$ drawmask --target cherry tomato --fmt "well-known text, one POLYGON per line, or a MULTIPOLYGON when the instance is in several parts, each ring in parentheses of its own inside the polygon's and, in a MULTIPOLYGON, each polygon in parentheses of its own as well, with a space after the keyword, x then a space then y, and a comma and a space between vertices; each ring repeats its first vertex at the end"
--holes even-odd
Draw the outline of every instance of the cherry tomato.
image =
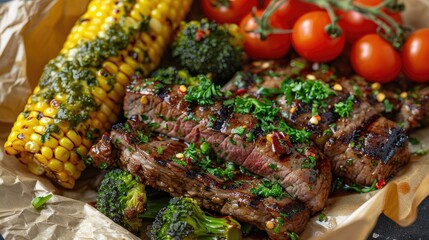
MULTIPOLYGON (((249 14, 240 22, 240 30, 244 37, 244 48, 249 57, 255 59, 273 59, 280 58, 286 55, 290 49, 290 34, 270 34, 265 40, 261 40, 259 33, 251 32, 257 28, 257 24, 251 13, 249 14)), ((272 18, 270 18, 270 24, 272 28, 279 29, 288 29, 288 26, 284 23, 279 22, 272 18)), ((256 17, 261 17, 263 13, 262 9, 256 12, 256 17)))
MULTIPOLYGON (((361 37, 367 34, 376 33, 377 29, 377 24, 370 20, 365 18, 361 13, 354 11, 342 11, 340 10, 336 12, 340 18, 339 24, 341 25, 345 32, 349 43, 353 43, 361 37)), ((353 3, 358 4, 365 6, 376 6, 383 2, 383 0, 354 0, 353 3)), ((387 9, 383 9, 383 11, 397 22, 397 23, 402 24, 402 19, 400 13, 390 13, 387 9)))
POLYGON ((239 23, 242 18, 251 11, 254 6, 258 6, 258 0, 200 0, 202 10, 206 17, 210 19, 219 23, 239 23))
POLYGON ((352 48, 350 57, 354 70, 360 75, 369 81, 382 83, 386 83, 394 80, 399 74, 401 70, 401 64, 402 66, 400 55, 391 45, 377 34, 368 34, 356 41, 352 48))
POLYGON ((418 82, 429 82, 429 67, 428 63, 429 57, 429 28, 425 28, 414 32, 408 38, 403 46, 401 55, 403 63, 403 71, 406 76, 411 80, 418 82))
POLYGON ((343 33, 338 38, 333 38, 325 31, 325 27, 331 23, 329 15, 323 11, 315 11, 306 14, 300 17, 295 24, 293 28, 292 39, 292 45, 299 55, 311 61, 320 62, 325 62, 333 60, 340 55, 344 48, 345 44, 345 37, 343 33))
MULTIPOLYGON (((308 12, 320 10, 322 9, 317 6, 309 3, 307 3, 301 0, 289 0, 277 8, 277 10, 273 13, 272 17, 277 19, 279 21, 286 21, 287 25, 289 26, 293 26, 297 19, 308 12)), ((272 1, 266 1, 266 6, 272 1)))

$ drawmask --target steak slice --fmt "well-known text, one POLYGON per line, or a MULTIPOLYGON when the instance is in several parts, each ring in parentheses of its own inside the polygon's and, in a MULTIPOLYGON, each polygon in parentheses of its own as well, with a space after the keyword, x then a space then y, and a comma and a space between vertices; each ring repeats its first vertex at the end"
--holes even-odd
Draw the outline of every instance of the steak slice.
POLYGON ((167 86, 160 92, 157 83, 147 81, 134 81, 127 90, 124 107, 125 115, 129 117, 136 116, 147 120, 153 131, 188 142, 199 144, 205 141, 212 147, 219 158, 233 162, 251 172, 279 183, 293 196, 302 201, 314 212, 321 210, 325 205, 329 194, 332 179, 330 167, 330 163, 317 148, 310 144, 297 143, 291 146, 288 137, 281 133, 273 132, 271 142, 267 138, 260 128, 255 127, 257 120, 252 114, 239 114, 234 112, 230 105, 226 105, 219 101, 209 106, 201 106, 189 103, 184 100, 185 93, 181 91, 179 86, 167 86), (234 133, 240 127, 246 134, 234 133), (249 138, 249 132, 254 139, 249 138))
MULTIPOLYGON (((269 63, 273 68, 267 68, 263 71, 254 67, 248 68, 248 72, 234 78, 224 89, 235 94, 241 94, 245 92, 257 97, 266 92, 271 93, 280 88, 283 80, 291 76, 301 76, 305 80, 310 73, 309 78, 323 79, 323 82, 332 86, 338 84, 334 95, 327 97, 324 101, 325 106, 318 108, 320 119, 316 125, 310 122, 312 115, 312 105, 295 98, 290 103, 282 93, 273 95, 281 109, 283 117, 289 125, 299 129, 304 129, 311 133, 311 138, 324 154, 332 160, 332 166, 334 174, 342 177, 351 182, 363 185, 370 185, 376 180, 383 180, 391 177, 398 169, 409 161, 410 155, 408 148, 408 139, 405 131, 392 121, 380 116, 380 112, 385 111, 385 104, 378 102, 368 83, 364 82, 361 78, 345 79, 339 79, 335 81, 329 77, 330 71, 317 71, 313 73, 306 71, 302 72, 290 71, 290 64, 285 64, 283 68, 278 64, 269 63), (352 94, 354 100, 348 117, 341 117, 335 111, 335 105, 340 102, 345 103, 352 94), (253 75, 257 72, 261 77, 253 75)), ((408 99, 409 104, 403 105, 403 112, 415 105, 408 99)), ((399 104, 392 99, 392 103, 399 104)), ((309 67, 302 67, 303 70, 309 67)))
POLYGON ((91 148, 89 155, 97 166, 107 163, 108 165, 122 168, 139 177, 144 184, 169 192, 173 196, 185 196, 194 198, 204 208, 220 212, 225 215, 232 215, 238 220, 252 224, 267 232, 271 239, 287 239, 287 233, 293 232, 301 234, 310 218, 310 210, 299 201, 288 197, 283 197, 279 199, 271 197, 263 198, 253 195, 250 190, 260 184, 264 180, 248 174, 236 173, 233 178, 226 180, 204 172, 196 164, 189 162, 185 167, 173 161, 177 153, 183 152, 187 145, 179 141, 157 137, 152 137, 148 143, 140 143, 138 139, 140 134, 148 134, 144 125, 138 121, 128 121, 126 125, 122 124, 116 125, 109 134, 104 134, 100 141, 91 148))

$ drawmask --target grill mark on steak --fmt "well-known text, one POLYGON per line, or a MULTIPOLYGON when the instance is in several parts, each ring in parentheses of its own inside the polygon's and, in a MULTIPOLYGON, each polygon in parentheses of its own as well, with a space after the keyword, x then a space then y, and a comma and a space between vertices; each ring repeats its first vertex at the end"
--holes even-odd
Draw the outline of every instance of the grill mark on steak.
POLYGON ((236 175, 233 180, 223 180, 211 175, 200 172, 197 166, 190 164, 186 167, 181 166, 169 160, 177 152, 183 152, 186 144, 168 139, 158 140, 154 138, 147 144, 130 143, 132 133, 145 127, 140 123, 128 121, 132 128, 132 132, 125 132, 117 127, 111 131, 110 136, 106 133, 104 137, 91 149, 89 154, 98 165, 106 162, 120 167, 139 177, 144 184, 169 192, 172 196, 186 196, 194 198, 204 208, 220 212, 225 215, 232 215, 238 220, 250 223, 267 232, 271 239, 285 239, 289 231, 299 233, 303 231, 310 218, 310 210, 297 200, 285 198, 279 200, 271 197, 261 199, 250 193, 250 189, 258 185, 262 180, 241 174, 236 175), (276 222, 279 217, 283 218, 284 222, 277 234, 266 226, 266 222, 271 221, 276 222), (160 155, 156 150, 160 145, 165 150, 160 155), (159 164, 160 158, 164 164, 159 164))
POLYGON ((143 89, 143 82, 134 82, 126 94, 124 108, 126 116, 140 115, 144 114, 150 121, 158 123, 160 127, 151 130, 189 142, 200 144, 205 141, 211 145, 218 157, 235 163, 254 173, 280 183, 289 193, 302 201, 314 212, 321 210, 325 205, 330 189, 332 178, 330 170, 330 164, 325 158, 315 147, 305 144, 296 144, 295 148, 308 149, 301 154, 294 150, 289 156, 274 153, 271 149, 271 145, 264 136, 260 136, 253 142, 248 142, 242 137, 237 134, 232 134, 230 130, 242 126, 253 126, 256 121, 255 117, 249 114, 223 114, 230 117, 223 124, 221 129, 208 127, 210 120, 208 116, 216 116, 224 107, 221 101, 211 106, 196 106, 192 112, 193 118, 189 120, 187 107, 190 104, 184 101, 182 92, 178 91, 178 86, 172 86, 168 97, 161 99, 153 93, 153 85, 145 85, 143 91, 134 91, 130 89, 143 89), (310 155, 314 155, 317 163, 315 173, 311 169, 301 168, 302 164, 310 155), (148 100, 148 104, 141 104, 140 100, 143 96, 148 100), (278 170, 272 170, 271 165, 277 166, 278 170), (164 121, 165 117, 175 121, 164 121), (160 115, 165 116, 160 119, 160 115))
MULTIPOLYGON (((407 163, 411 157, 408 148, 408 139, 406 133, 392 121, 380 116, 380 112, 385 110, 384 104, 377 101, 372 93, 370 85, 361 78, 354 77, 350 80, 340 79, 336 80, 342 87, 342 91, 336 91, 336 95, 328 97, 324 102, 327 104, 326 111, 319 110, 321 120, 318 125, 309 124, 312 113, 311 104, 304 104, 298 100, 294 100, 291 104, 287 103, 284 97, 280 97, 276 100, 280 106, 283 116, 288 124, 299 129, 305 129, 312 134, 311 139, 323 152, 327 156, 332 159, 332 167, 335 175, 343 177, 348 181, 370 186, 374 180, 387 179, 396 172, 398 168, 407 163), (351 94, 355 94, 356 86, 362 94, 361 97, 355 96, 352 112, 348 118, 340 118, 334 111, 334 104, 338 102, 344 102, 351 94), (333 133, 329 136, 324 134, 328 128, 333 133), (352 146, 362 140, 361 147, 352 146), (296 110, 291 113, 292 107, 296 110)), ((281 81, 278 77, 269 77, 265 76, 262 83, 247 84, 246 92, 257 96, 259 86, 265 86, 280 87, 281 81)), ((299 76, 304 77, 309 73, 326 82, 335 83, 329 77, 318 72, 312 73, 307 71, 297 72, 285 76, 299 76)), ((412 106, 417 109, 412 101, 408 100, 409 104, 405 104, 402 108, 403 115, 421 117, 417 114, 412 115, 409 110, 412 106)), ((237 86, 232 80, 227 86, 227 90, 233 93, 239 90, 237 86)), ((398 101, 393 99, 394 95, 391 91, 388 95, 397 110, 398 101)), ((281 73, 289 72, 290 64, 283 64, 283 70, 277 70, 281 73)), ((266 69, 266 71, 281 69, 280 64, 272 64, 274 69, 266 69)), ((260 71, 261 76, 265 74, 260 71)))

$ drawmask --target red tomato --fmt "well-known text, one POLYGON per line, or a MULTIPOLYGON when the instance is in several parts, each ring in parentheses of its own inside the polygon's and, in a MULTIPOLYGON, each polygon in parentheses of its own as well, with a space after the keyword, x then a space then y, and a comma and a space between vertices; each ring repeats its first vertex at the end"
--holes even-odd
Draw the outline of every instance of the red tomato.
MULTIPOLYGON (((320 10, 322 9, 317 6, 309 3, 304 2, 301 0, 288 0, 283 4, 274 12, 272 16, 273 18, 277 18, 278 21, 284 21, 286 22, 288 26, 293 26, 297 19, 308 12, 320 10)), ((266 7, 270 2, 271 1, 266 1, 266 7)))
POLYGON ((210 19, 219 23, 239 23, 242 18, 251 11, 254 6, 258 6, 258 0, 200 0, 202 10, 206 17, 210 19))
MULTIPOLYGON (((257 29, 257 24, 251 13, 249 14, 240 22, 240 30, 244 37, 244 48, 249 57, 255 59, 273 59, 280 58, 286 55, 290 49, 290 34, 270 34, 265 40, 261 40, 259 33, 248 32, 257 29)), ((276 21, 272 18, 270 18, 270 23, 271 27, 278 29, 288 29, 288 26, 286 24, 276 21)), ((256 12, 256 16, 259 17, 264 13, 261 9, 256 12)))
POLYGON ((340 55, 344 48, 345 44, 345 38, 344 34, 336 38, 331 38, 329 34, 325 31, 325 27, 331 23, 329 15, 323 11, 315 11, 306 14, 300 17, 295 24, 293 28, 292 39, 292 45, 299 55, 311 61, 320 62, 325 62, 333 60, 340 55))
POLYGON ((411 80, 418 82, 429 82, 429 66, 428 62, 429 58, 429 28, 425 28, 414 32, 408 38, 403 46, 402 51, 403 71, 406 76, 411 80))
MULTIPOLYGON (((339 24, 341 25, 345 32, 349 43, 353 43, 361 37, 368 34, 376 33, 377 29, 377 25, 372 21, 365 18, 361 13, 354 11, 342 11, 340 10, 336 12, 340 18, 339 24)), ((353 3, 358 4, 365 6, 376 6, 380 4, 384 0, 354 0, 353 3)), ((390 13, 387 9, 383 9, 384 12, 395 20, 397 23, 402 24, 402 19, 400 13, 390 13)))
POLYGON ((386 41, 377 34, 368 34, 356 41, 352 48, 350 57, 354 70, 360 75, 368 80, 373 82, 386 83, 394 80, 399 74, 401 70, 401 59, 399 53, 386 41))

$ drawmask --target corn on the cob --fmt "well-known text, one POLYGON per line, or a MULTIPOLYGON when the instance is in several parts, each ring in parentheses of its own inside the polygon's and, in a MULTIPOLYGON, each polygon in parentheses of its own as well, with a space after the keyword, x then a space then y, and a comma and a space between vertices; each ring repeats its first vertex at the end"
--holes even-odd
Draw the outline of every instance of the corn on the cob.
POLYGON ((173 32, 184 18, 193 0, 93 0, 89 5, 88 9, 72 29, 60 54, 46 66, 40 82, 29 98, 24 110, 18 117, 5 144, 5 152, 10 155, 16 155, 21 162, 27 165, 29 170, 36 175, 46 175, 65 188, 72 188, 86 166, 83 160, 91 146, 103 132, 107 131, 117 121, 126 87, 130 81, 130 77, 138 71, 145 76, 157 66, 164 51, 173 38, 173 32))

